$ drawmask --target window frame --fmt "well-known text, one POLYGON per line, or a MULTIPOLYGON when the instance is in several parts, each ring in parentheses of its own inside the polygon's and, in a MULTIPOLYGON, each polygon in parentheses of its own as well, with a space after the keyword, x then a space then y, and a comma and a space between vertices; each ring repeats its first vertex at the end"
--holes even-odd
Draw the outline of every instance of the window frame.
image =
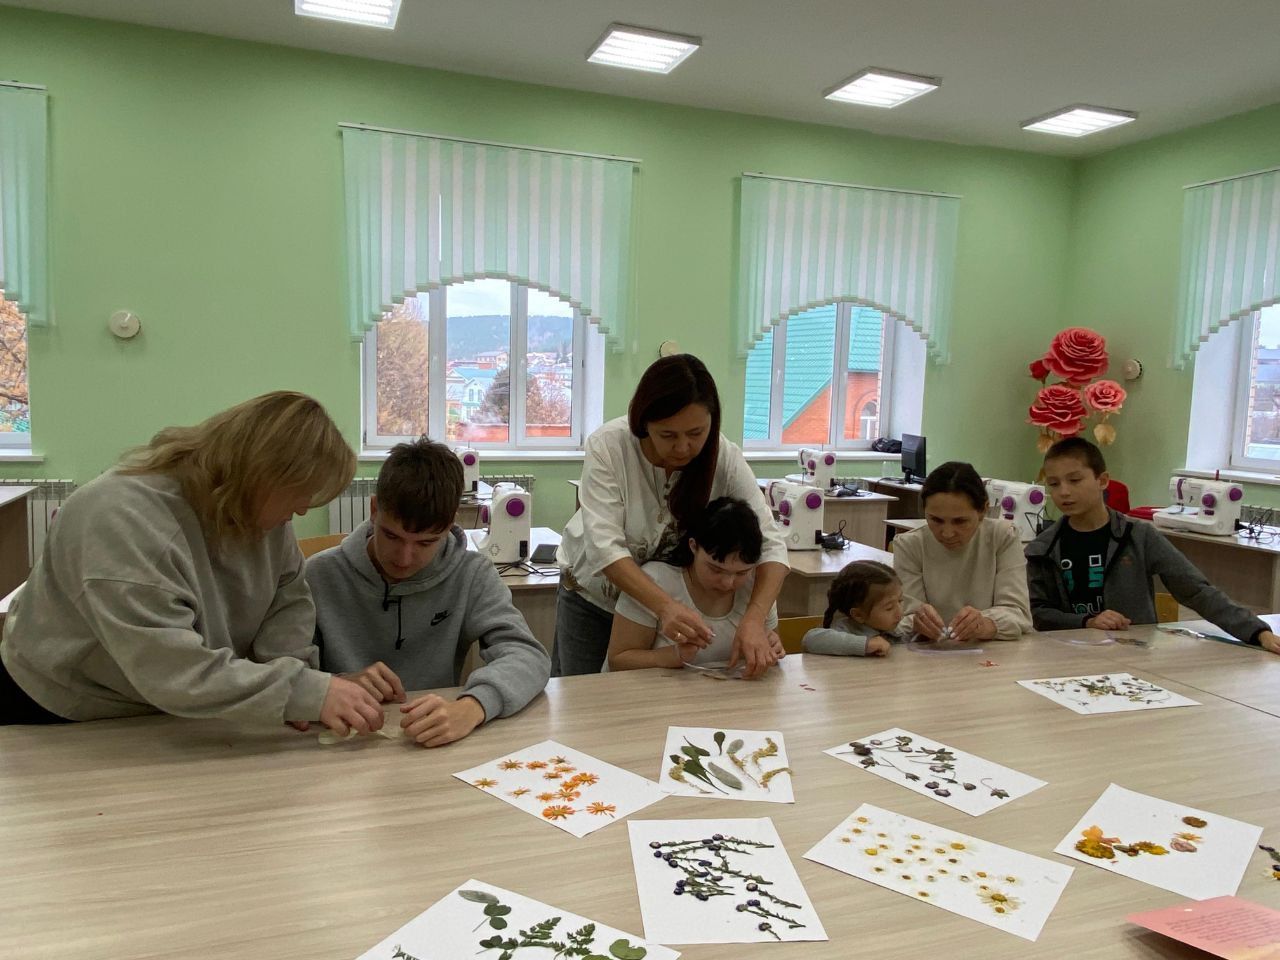
MULTIPOLYGON (((478 441, 447 438, 447 347, 448 341, 447 290, 452 284, 433 289, 425 294, 428 335, 428 434, 449 444, 493 451, 513 451, 576 452, 582 450, 585 433, 587 383, 588 321, 577 308, 572 306, 572 348, 573 352, 570 415, 570 435, 566 437, 528 437, 525 419, 528 378, 528 294, 531 289, 540 289, 503 277, 476 277, 507 282, 510 286, 508 353, 511 391, 508 414, 508 438, 504 441, 478 441)), ((383 450, 417 437, 377 433, 377 323, 366 334, 361 346, 362 402, 362 429, 363 447, 368 450, 383 450)))
MULTIPOLYGON (((852 314, 855 306, 872 306, 855 300, 836 300, 835 333, 830 382, 831 386, 828 435, 822 446, 829 449, 851 451, 870 451, 873 438, 846 440, 843 436, 847 403, 847 390, 837 388, 847 377, 852 314)), ((783 442, 782 410, 785 381, 787 327, 790 318, 808 310, 801 310, 789 315, 772 327, 772 346, 768 434, 766 438, 743 439, 743 449, 748 450, 772 450, 801 449, 801 445, 783 442)), ((878 394, 878 424, 882 436, 888 422, 892 382, 892 359, 894 355, 898 321, 881 310, 882 321, 880 388, 878 394)))
POLYGON ((1255 343, 1258 338, 1262 310, 1271 309, 1280 310, 1280 305, 1273 305, 1254 312, 1248 316, 1235 322, 1241 325, 1237 332, 1236 353, 1234 360, 1235 381, 1232 392, 1232 429, 1230 445, 1229 464, 1231 468, 1272 474, 1280 470, 1280 457, 1271 459, 1247 456, 1247 438, 1250 424, 1249 407, 1249 397, 1255 359, 1255 343))

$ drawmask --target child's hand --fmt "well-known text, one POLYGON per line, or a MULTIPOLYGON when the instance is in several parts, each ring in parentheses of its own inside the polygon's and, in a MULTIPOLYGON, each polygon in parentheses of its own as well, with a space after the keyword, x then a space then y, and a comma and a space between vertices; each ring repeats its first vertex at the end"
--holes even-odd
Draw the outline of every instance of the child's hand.
POLYGON ((1266 650, 1274 654, 1280 654, 1280 638, 1270 630, 1262 631, 1257 637, 1261 646, 1266 650))
POLYGON ((885 637, 879 635, 868 638, 866 643, 865 652, 866 656, 886 656, 890 652, 891 644, 885 637))
POLYGON ((343 678, 358 684, 382 702, 394 702, 403 703, 407 697, 401 681, 392 669, 379 661, 356 673, 342 674, 343 678))
POLYGON ((994 622, 972 606, 965 606, 957 614, 950 625, 951 637, 957 642, 964 643, 974 640, 993 639, 997 632, 994 622))
POLYGON ((409 738, 426 747, 437 747, 464 738, 485 720, 484 709, 476 699, 465 695, 454 701, 448 701, 435 694, 426 694, 401 707, 402 715, 401 726, 409 738))
POLYGON ((915 613, 913 619, 913 628, 914 632, 923 636, 930 640, 937 641, 941 639, 942 633, 946 625, 934 607, 928 604, 923 604, 915 613))
POLYGON ((1088 628, 1103 630, 1111 630, 1126 629, 1131 626, 1131 620, 1118 612, 1111 610, 1105 610, 1087 621, 1085 625, 1088 628))

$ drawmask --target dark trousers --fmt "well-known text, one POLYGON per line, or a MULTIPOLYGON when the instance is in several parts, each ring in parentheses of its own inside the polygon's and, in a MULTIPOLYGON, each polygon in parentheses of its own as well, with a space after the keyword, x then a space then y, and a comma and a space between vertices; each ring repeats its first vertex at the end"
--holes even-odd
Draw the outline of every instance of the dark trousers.
POLYGON ((601 672, 607 653, 613 618, 611 613, 600 608, 578 592, 569 590, 563 584, 558 588, 554 647, 552 659, 552 677, 571 676, 601 672))
POLYGON ((45 709, 28 695, 12 678, 0 659, 0 725, 27 725, 65 723, 69 721, 45 709))

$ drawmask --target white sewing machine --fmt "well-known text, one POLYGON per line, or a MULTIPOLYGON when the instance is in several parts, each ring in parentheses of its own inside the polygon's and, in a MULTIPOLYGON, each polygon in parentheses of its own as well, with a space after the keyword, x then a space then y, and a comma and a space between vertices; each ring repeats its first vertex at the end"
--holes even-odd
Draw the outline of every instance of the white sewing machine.
POLYGON ((827 490, 832 486, 836 474, 837 458, 834 452, 814 449, 800 449, 798 457, 804 482, 822 490, 827 490))
POLYGON ((477 450, 469 448, 458 448, 455 452, 463 466, 464 483, 463 487, 464 495, 469 494, 474 496, 478 492, 480 476, 479 454, 477 450))
POLYGON ((768 487, 770 505, 777 511, 785 545, 790 550, 814 550, 820 547, 823 534, 824 502, 823 493, 812 485, 781 481, 774 481, 768 487))
POLYGON ((1222 536, 1234 534, 1236 521, 1240 519, 1244 492, 1239 485, 1225 481, 1197 479, 1176 476, 1171 478, 1169 489, 1173 505, 1153 512, 1153 521, 1158 528, 1222 536))
POLYGON ((531 528, 531 498, 529 493, 522 488, 513 484, 500 483, 495 486, 491 502, 480 507, 480 520, 487 525, 487 531, 475 538, 476 549, 496 563, 513 563, 527 559, 530 552, 531 528))
POLYGON ((1046 498, 1044 489, 1041 485, 990 478, 983 481, 987 491, 988 506, 986 517, 996 519, 1002 519, 1013 522, 1023 542, 1029 542, 1037 536, 1046 498))

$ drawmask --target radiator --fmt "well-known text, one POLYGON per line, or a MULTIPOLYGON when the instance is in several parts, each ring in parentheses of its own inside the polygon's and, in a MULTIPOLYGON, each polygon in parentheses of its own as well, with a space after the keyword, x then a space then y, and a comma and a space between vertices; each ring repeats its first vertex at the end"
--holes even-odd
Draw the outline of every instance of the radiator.
MULTIPOLYGON (((369 517, 369 498, 376 493, 376 477, 360 477, 354 479, 342 493, 329 504, 329 534, 348 533, 369 517)), ((507 474, 482 476, 481 482, 491 485, 501 482, 517 484, 532 493, 535 481, 532 475, 507 474)))
POLYGON ((76 487, 75 482, 67 480, 16 479, 2 479, 0 486, 30 486, 36 489, 27 497, 28 513, 28 545, 31 562, 41 555, 49 526, 57 510, 76 487))

